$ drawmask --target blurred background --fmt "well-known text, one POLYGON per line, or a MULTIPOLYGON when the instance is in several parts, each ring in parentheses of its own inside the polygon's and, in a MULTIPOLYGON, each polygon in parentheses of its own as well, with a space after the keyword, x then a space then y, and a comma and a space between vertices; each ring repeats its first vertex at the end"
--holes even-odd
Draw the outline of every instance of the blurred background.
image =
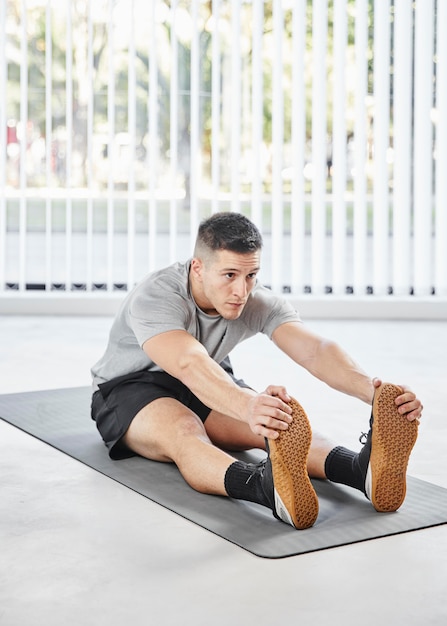
POLYGON ((199 220, 215 211, 242 211, 256 222, 266 239, 262 280, 265 284, 298 300, 322 299, 339 315, 367 296, 371 306, 378 302, 413 302, 418 316, 445 316, 447 287, 447 118, 439 112, 447 110, 447 9, 445 1, 380 0, 258 0, 0 0, 0 312, 39 311, 37 303, 51 293, 51 307, 71 306, 68 294, 75 292, 80 313, 94 292, 95 311, 108 313, 111 293, 118 300, 147 272, 190 256, 199 220))

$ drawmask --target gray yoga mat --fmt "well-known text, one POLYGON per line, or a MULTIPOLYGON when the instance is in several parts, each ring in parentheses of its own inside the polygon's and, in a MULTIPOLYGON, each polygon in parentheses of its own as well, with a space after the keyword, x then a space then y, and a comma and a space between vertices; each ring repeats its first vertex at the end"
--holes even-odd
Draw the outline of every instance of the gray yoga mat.
MULTIPOLYGON (((447 490, 424 481, 409 477, 407 487, 407 499, 397 513, 378 514, 360 492, 324 481, 313 481, 320 501, 320 512, 315 525, 310 529, 298 531, 275 519, 269 510, 258 505, 216 496, 204 495, 194 491, 185 483, 174 465, 153 462, 137 457, 119 461, 111 461, 90 416, 90 388, 82 387, 0 395, 0 417, 4 420, 172 511, 258 556, 269 558, 281 558, 415 530, 447 523, 447 490)), ((257 459, 261 453, 250 451, 243 458, 257 459)))

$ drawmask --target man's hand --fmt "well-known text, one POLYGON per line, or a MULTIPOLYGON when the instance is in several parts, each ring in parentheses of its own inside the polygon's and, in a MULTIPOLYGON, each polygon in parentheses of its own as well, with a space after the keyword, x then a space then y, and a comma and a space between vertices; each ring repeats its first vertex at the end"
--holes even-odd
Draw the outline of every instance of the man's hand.
MULTIPOLYGON (((398 408, 398 412, 410 421, 418 420, 419 421, 422 415, 423 406, 421 402, 411 390, 406 385, 398 385, 403 389, 404 393, 396 398, 395 402, 398 408)), ((379 379, 374 377, 373 382, 374 388, 378 388, 383 382, 379 379)))
POLYGON ((275 439, 279 436, 279 432, 287 429, 292 420, 291 414, 292 410, 288 404, 291 398, 287 393, 285 387, 270 385, 265 391, 252 397, 249 402, 249 411, 247 417, 247 421, 251 429, 254 433, 270 439, 275 439))

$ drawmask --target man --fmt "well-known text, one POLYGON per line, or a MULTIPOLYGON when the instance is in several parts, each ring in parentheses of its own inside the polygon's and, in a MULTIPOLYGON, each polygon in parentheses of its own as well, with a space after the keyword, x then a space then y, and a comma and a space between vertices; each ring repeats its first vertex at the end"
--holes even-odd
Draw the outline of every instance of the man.
POLYGON ((198 491, 252 501, 271 508, 273 515, 297 528, 310 528, 318 516, 318 501, 309 476, 343 483, 363 491, 378 511, 397 510, 405 498, 407 461, 416 439, 422 404, 410 390, 369 378, 339 346, 310 332, 303 324, 293 306, 258 283, 262 237, 252 222, 239 213, 217 213, 200 224, 193 258, 185 264, 178 263, 148 276, 127 295, 113 324, 105 354, 92 369, 94 388, 91 414, 114 460, 137 454, 156 461, 174 462, 189 485, 198 491), (234 377, 228 355, 237 344, 259 332, 266 334, 288 357, 333 388, 373 405, 369 432, 363 449, 358 454, 314 434, 303 409, 282 386, 272 385, 259 394, 234 377), (268 457, 256 465, 236 460, 226 450, 265 449, 268 457))

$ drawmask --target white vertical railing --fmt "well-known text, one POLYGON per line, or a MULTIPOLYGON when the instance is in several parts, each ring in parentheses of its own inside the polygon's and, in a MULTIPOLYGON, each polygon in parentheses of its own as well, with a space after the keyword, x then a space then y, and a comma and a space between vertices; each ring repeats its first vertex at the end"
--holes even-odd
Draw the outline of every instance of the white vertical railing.
POLYGON ((190 164, 189 168, 190 172, 190 199, 189 206, 190 218, 189 222, 190 240, 190 247, 191 251, 193 248, 198 225, 198 205, 199 199, 198 186, 200 175, 200 137, 199 116, 201 95, 200 74, 200 60, 199 37, 198 14, 198 4, 197 0, 192 0, 191 25, 190 97, 190 164))
POLYGON ((411 74, 412 64, 412 0, 395 0, 394 40, 395 48, 394 56, 393 117, 394 134, 393 151, 393 171, 394 177, 393 200, 393 293, 399 296, 409 294, 411 286, 411 225, 410 221, 411 193, 411 136, 412 78, 411 74))
POLYGON ((144 273, 190 254, 200 217, 219 210, 246 211, 264 233, 267 255, 261 278, 277 292, 285 289, 298 298, 307 291, 314 297, 343 298, 352 291, 351 299, 369 294, 374 298, 441 298, 447 295, 447 84, 447 3, 442 0, 383 0, 259 1, 233 0, 128 2, 125 9, 113 0, 90 0, 85 3, 0 0, 0 295, 22 295, 32 287, 49 293, 62 284, 62 291, 113 291, 119 282, 131 287, 144 273), (43 78, 34 68, 45 60, 43 78))
POLYGON ((433 65, 433 14, 434 4, 433 0, 416 3, 415 40, 414 137, 414 280, 414 290, 417 295, 429 295, 432 283, 431 268, 432 247, 431 243, 432 213, 433 208, 432 197, 433 143, 433 127, 431 117, 433 102, 433 77, 432 73, 433 65))
POLYGON ((375 295, 385 295, 389 284, 388 263, 389 254, 388 247, 389 219, 388 166, 389 132, 390 69, 390 39, 389 0, 382 0, 374 4, 374 81, 373 85, 374 91, 373 97, 374 117, 373 142, 374 142, 373 171, 374 180, 373 207, 373 287, 375 295))
POLYGON ((327 148, 326 83, 327 20, 327 0, 321 0, 318 4, 318 11, 313 11, 312 33, 313 57, 312 98, 312 233, 312 251, 311 255, 312 275, 312 293, 319 295, 325 292, 325 265, 327 253, 326 246, 326 213, 325 188, 327 159, 326 152, 327 148))
MULTIPOLYGON (((177 189, 178 164, 178 123, 179 105, 178 101, 179 97, 178 56, 177 23, 177 0, 173 0, 171 4, 170 20, 170 117, 169 138, 170 160, 170 174, 171 190, 177 189)), ((169 233, 169 259, 171 263, 175 261, 177 257, 177 198, 175 192, 171 194, 169 206, 169 224, 170 228, 169 233)))
POLYGON ((304 174, 305 158, 306 124, 305 89, 306 10, 306 0, 297 0, 294 4, 292 16, 292 55, 295 61, 292 68, 291 109, 292 179, 291 196, 291 290, 295 293, 302 293, 305 285, 305 233, 306 207, 304 174))
POLYGON ((345 252, 347 245, 346 196, 346 146, 347 142, 346 123, 346 82, 345 75, 347 31, 347 5, 346 0, 334 0, 334 23, 333 46, 334 69, 333 86, 332 152, 333 174, 332 227, 332 290, 334 294, 341 294, 345 293, 347 282, 347 260, 345 252))
POLYGON ((135 33, 134 22, 135 18, 134 13, 135 4, 134 0, 130 0, 128 4, 129 34, 128 73, 128 126, 129 148, 127 211, 127 283, 128 289, 133 288, 135 281, 135 169, 136 139, 136 59, 135 33))
POLYGON ((284 129, 284 98, 282 83, 284 71, 283 56, 282 34, 284 27, 284 19, 281 0, 277 0, 273 5, 273 58, 272 99, 272 189, 271 212, 271 236, 272 240, 271 251, 271 285, 274 291, 280 291, 282 284, 283 252, 284 248, 283 239, 283 200, 282 181, 283 159, 284 129))
POLYGON ((107 209, 106 228, 107 250, 106 257, 107 277, 106 282, 108 291, 112 291, 114 282, 114 191, 115 183, 114 185, 115 162, 116 157, 115 150, 115 61, 114 34, 115 27, 114 20, 114 0, 108 0, 108 45, 107 49, 108 55, 107 110, 107 127, 108 131, 107 150, 107 161, 108 165, 107 178, 107 209))
POLYGON ((27 162, 28 122, 28 51, 27 28, 27 11, 26 0, 22 0, 21 5, 21 13, 22 21, 20 35, 21 33, 20 50, 20 130, 21 134, 20 139, 19 188, 20 189, 19 212, 19 257, 18 261, 19 271, 19 278, 18 282, 20 290, 25 290, 26 286, 26 264, 27 222, 27 196, 26 192, 27 182, 26 166, 27 162))
POLYGON ((213 14, 212 47, 212 73, 211 96, 211 180, 212 191, 211 208, 213 214, 219 210, 219 195, 221 158, 220 157, 221 148, 220 144, 221 130, 221 66, 220 57, 221 53, 220 18, 221 3, 220 0, 213 0, 212 5, 213 14))
MULTIPOLYGON (((48 146, 52 146, 52 127, 53 123, 52 104, 52 1, 48 0, 46 7, 45 59, 45 113, 46 141, 48 146)), ((45 205, 45 290, 51 290, 52 281, 52 199, 49 193, 47 193, 45 205)), ((47 189, 51 189, 51 159, 46 158, 45 171, 46 185, 47 189)))
POLYGON ((88 84, 87 91, 87 141, 86 164, 86 179, 88 192, 87 199, 86 222, 86 261, 87 265, 86 274, 86 289, 90 292, 93 288, 94 279, 93 264, 93 200, 92 191, 94 182, 93 171, 93 143, 94 121, 94 63, 93 40, 93 23, 91 5, 89 2, 87 16, 87 80, 88 84))
MULTIPOLYGON (((6 104, 8 95, 7 92, 7 68, 6 45, 6 32, 0 33, 0 98, 3 97, 3 101, 0 105, 0 291, 6 283, 6 247, 7 243, 6 222, 6 197, 4 191, 6 184, 7 144, 7 125, 6 104)), ((0 0, 0 25, 5 25, 6 21, 6 0, 0 0)))
POLYGON ((65 284, 67 288, 72 282, 72 257, 73 241, 72 216, 73 212, 72 193, 72 169, 73 147, 73 44, 72 21, 72 4, 71 0, 66 0, 66 41, 65 64, 66 79, 65 82, 65 117, 66 139, 65 170, 65 186, 66 190, 65 215, 65 284))
POLYGON ((262 193, 262 173, 261 166, 262 162, 263 130, 263 80, 262 47, 263 15, 264 7, 262 2, 253 3, 252 50, 252 61, 251 80, 252 84, 251 95, 251 135, 252 139, 251 148, 251 156, 252 162, 249 170, 252 176, 251 185, 251 218, 261 231, 263 226, 262 193))
POLYGON ((367 251, 367 183, 366 179, 367 155, 367 115, 366 102, 368 93, 367 76, 367 44, 368 40, 367 23, 367 15, 368 5, 367 0, 355 0, 355 80, 354 97, 355 101, 354 142, 354 164, 353 185, 354 189, 353 246, 354 271, 353 276, 353 290, 355 295, 364 295, 367 279, 366 265, 367 251))
POLYGON ((437 48, 436 52, 437 66, 436 83, 437 87, 436 106, 436 175, 436 191, 435 198, 436 202, 435 241, 435 276, 434 281, 436 294, 440 296, 447 296, 447 174, 447 74, 447 2, 440 0, 438 4, 437 29, 437 48))
POLYGON ((151 4, 149 31, 148 53, 149 65, 148 69, 149 73, 148 84, 149 84, 147 104, 148 110, 148 158, 147 162, 149 198, 148 205, 148 234, 147 241, 148 253, 147 257, 148 261, 148 270, 153 271, 156 267, 156 253, 157 209, 157 179, 159 170, 158 127, 159 114, 158 95, 158 74, 157 43, 158 39, 157 3, 153 2, 151 4))
POLYGON ((232 37, 231 56, 231 83, 230 100, 231 114, 230 137, 231 138, 230 149, 231 211, 239 211, 240 205, 240 181, 239 172, 241 153, 240 147, 241 119, 241 54, 240 41, 241 35, 240 16, 241 0, 231 0, 231 33, 232 37))

